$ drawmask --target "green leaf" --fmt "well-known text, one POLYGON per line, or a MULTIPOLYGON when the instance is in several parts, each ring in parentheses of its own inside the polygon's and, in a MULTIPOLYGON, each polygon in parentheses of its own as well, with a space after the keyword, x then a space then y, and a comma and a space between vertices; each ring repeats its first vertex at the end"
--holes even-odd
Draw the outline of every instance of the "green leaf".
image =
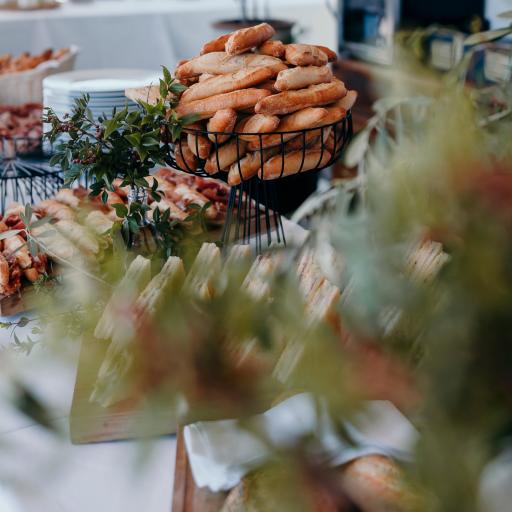
POLYGON ((162 68, 165 81, 169 84, 173 82, 173 79, 169 70, 167 67, 162 65, 162 68))
POLYGON ((105 191, 103 191, 101 195, 101 199, 104 204, 106 204, 108 199, 108 193, 105 191))
POLYGON ((116 215, 120 218, 124 218, 126 217, 128 213, 128 209, 127 208, 124 204, 116 203, 112 205, 112 206, 116 212, 116 215))
POLYGON ((118 122, 114 119, 110 119, 105 125, 104 138, 105 139, 109 138, 112 134, 115 130, 116 131, 119 126, 118 122))
POLYGON ((142 141, 142 145, 145 147, 149 147, 156 146, 160 145, 160 141, 150 136, 143 136, 142 141))
POLYGON ((170 91, 174 94, 178 95, 184 92, 187 88, 187 87, 182 84, 175 82, 169 88, 170 91))
POLYGON ((141 137, 140 133, 136 133, 134 134, 130 134, 124 135, 124 137, 133 147, 137 148, 140 146, 141 142, 141 137))
POLYGON ((160 94, 160 97, 163 99, 167 98, 168 92, 168 88, 166 83, 162 80, 160 80, 159 90, 160 94))

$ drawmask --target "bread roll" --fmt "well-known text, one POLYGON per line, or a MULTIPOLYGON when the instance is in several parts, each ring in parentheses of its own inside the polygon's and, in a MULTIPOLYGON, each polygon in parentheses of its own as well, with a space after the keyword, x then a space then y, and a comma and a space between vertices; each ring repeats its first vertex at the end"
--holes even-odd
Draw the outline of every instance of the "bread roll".
POLYGON ((347 112, 352 109, 357 100, 358 95, 357 91, 351 90, 349 90, 344 98, 343 98, 336 103, 336 105, 340 107, 345 109, 347 112))
POLYGON ((277 129, 278 132, 285 132, 283 133, 270 134, 261 138, 261 145, 259 140, 249 143, 249 150, 256 150, 275 146, 294 138, 298 135, 298 131, 318 126, 328 114, 327 110, 323 108, 312 108, 310 107, 293 113, 287 116, 283 117, 277 129))
POLYGON ((255 112, 272 115, 287 114, 309 107, 330 104, 344 97, 347 91, 342 81, 335 80, 330 83, 324 84, 312 85, 304 89, 293 91, 287 91, 267 97, 259 101, 255 107, 255 112))
POLYGON ((281 41, 277 40, 268 40, 258 47, 257 52, 261 54, 283 59, 285 56, 286 47, 281 41))
POLYGON ((206 73, 217 75, 222 74, 233 73, 242 69, 250 67, 269 67, 273 72, 274 76, 282 70, 286 69, 286 65, 279 59, 265 55, 249 54, 229 56, 224 52, 213 52, 195 58, 183 64, 177 68, 175 74, 178 79, 196 76, 206 73))
POLYGON ((228 183, 230 186, 234 186, 253 177, 271 157, 275 156, 280 150, 279 146, 272 148, 247 154, 244 158, 232 164, 228 174, 228 183))
MULTIPOLYGON (((208 137, 204 134, 193 133, 187 132, 187 141, 189 148, 193 154, 197 157, 201 159, 206 159, 210 155, 212 144, 208 137)), ((201 130, 205 128, 198 124, 194 124, 187 127, 196 130, 201 130)))
POLYGON ((267 23, 261 23, 261 24, 251 27, 239 30, 235 32, 230 36, 225 45, 225 50, 227 54, 232 56, 240 54, 260 45, 275 35, 275 31, 273 27, 267 23))
POLYGON ((227 143, 212 152, 205 165, 205 171, 209 174, 214 174, 223 171, 227 171, 232 164, 245 156, 247 149, 247 144, 243 141, 238 141, 234 140, 227 143))
POLYGON ((184 171, 189 172, 193 172, 197 169, 198 165, 198 161, 196 156, 192 152, 189 147, 186 138, 183 138, 175 144, 175 159, 178 167, 184 171))
POLYGON ((275 88, 275 80, 268 80, 264 82, 261 82, 263 83, 257 85, 256 87, 261 89, 265 89, 273 93, 277 92, 275 88))
POLYGON ((202 82, 209 79, 214 77, 218 75, 216 75, 207 73, 203 73, 198 77, 198 81, 201 82, 202 82))
POLYGON ((186 103, 180 103, 176 109, 177 115, 181 117, 188 115, 195 114, 201 119, 207 119, 213 117, 218 110, 229 108, 236 110, 240 110, 252 107, 264 98, 271 94, 268 90, 250 88, 213 96, 203 99, 186 103))
POLYGON ((369 455, 355 460, 344 467, 342 475, 342 487, 352 501, 366 512, 381 512, 385 511, 404 512, 416 509, 416 500, 414 496, 406 487, 401 470, 390 458, 380 455, 369 455))
MULTIPOLYGON (((267 133, 276 130, 281 121, 278 116, 270 116, 263 114, 255 114, 246 120, 243 126, 243 132, 249 134, 267 133)), ((259 139, 258 135, 240 135, 239 138, 247 142, 254 142, 258 143, 259 139)))
POLYGON ((336 52, 325 46, 319 45, 315 45, 318 49, 325 53, 327 57, 329 62, 333 62, 337 60, 338 60, 338 56, 336 52))
POLYGON ((328 58, 326 54, 316 46, 304 44, 290 44, 286 46, 285 55, 287 61, 291 64, 298 66, 323 66, 328 63, 328 58))
POLYGON ((274 86, 276 90, 282 92, 282 91, 302 89, 311 85, 331 82, 333 75, 329 67, 325 66, 308 66, 304 67, 296 67, 281 71, 278 75, 274 86))
POLYGON ((264 168, 258 171, 258 175, 261 179, 270 180, 288 176, 325 166, 331 158, 331 154, 326 150, 308 149, 304 151, 300 150, 282 155, 280 154, 273 157, 265 164, 264 168))
MULTIPOLYGON (((236 123, 237 117, 236 111, 230 108, 226 109, 222 109, 216 112, 214 116, 209 121, 207 127, 208 132, 221 132, 228 133, 233 132, 236 123)), ((230 138, 230 134, 223 135, 210 133, 208 136, 211 141, 217 144, 221 144, 225 142, 230 138)))
POLYGON ((231 35, 231 33, 225 34, 220 36, 215 39, 208 42, 203 45, 200 52, 200 55, 203 55, 214 52, 225 52, 225 45, 229 39, 231 35))
POLYGON ((193 85, 184 92, 180 100, 180 104, 207 98, 216 95, 249 88, 265 81, 271 77, 273 73, 271 69, 266 67, 257 67, 255 68, 247 68, 236 72, 223 75, 219 75, 193 85))

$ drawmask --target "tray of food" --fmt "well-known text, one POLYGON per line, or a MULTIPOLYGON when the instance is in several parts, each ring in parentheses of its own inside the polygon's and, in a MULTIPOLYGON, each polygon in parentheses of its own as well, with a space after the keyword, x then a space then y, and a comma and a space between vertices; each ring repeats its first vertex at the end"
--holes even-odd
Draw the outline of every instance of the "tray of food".
POLYGON ((36 55, 25 52, 17 56, 9 54, 0 55, 0 104, 17 105, 24 104, 28 102, 39 103, 43 102, 42 82, 45 77, 59 72, 71 71, 74 67, 78 51, 77 47, 73 47, 56 50, 48 49, 36 55))
MULTIPOLYGON (((48 223, 37 227, 32 232, 35 237, 47 232, 41 240, 44 248, 35 259, 28 250, 26 227, 21 217, 25 212, 25 206, 13 202, 6 209, 0 221, 0 233, 11 233, 0 241, 0 315, 9 316, 26 310, 28 301, 24 300, 31 291, 31 284, 51 272, 52 266, 65 263, 78 257, 95 259, 102 256, 109 238, 107 233, 115 221, 120 221, 115 210, 114 204, 128 204, 128 190, 118 182, 104 204, 100 198, 91 198, 86 188, 62 189, 52 197, 32 205, 32 222, 48 217, 52 220, 48 223)), ((191 211, 191 205, 203 206, 210 204, 206 212, 206 220, 211 230, 218 231, 226 213, 229 190, 225 184, 217 180, 195 176, 171 169, 163 168, 156 172, 153 178, 158 181, 158 189, 163 195, 161 202, 150 202, 151 209, 170 210, 170 219, 185 222, 191 211)))

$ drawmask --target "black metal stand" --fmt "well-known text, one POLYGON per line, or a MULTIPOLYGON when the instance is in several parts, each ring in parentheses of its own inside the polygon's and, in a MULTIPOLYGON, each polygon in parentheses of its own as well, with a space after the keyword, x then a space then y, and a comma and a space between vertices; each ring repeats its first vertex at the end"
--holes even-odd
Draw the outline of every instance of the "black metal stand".
POLYGON ((192 135, 195 142, 194 154, 199 154, 199 139, 207 137, 215 142, 208 160, 196 159, 197 165, 191 166, 183 157, 179 165, 174 154, 179 151, 182 156, 191 149, 186 137, 181 139, 172 147, 168 162, 171 167, 193 174, 218 178, 224 181, 228 180, 227 169, 221 168, 223 144, 218 143, 221 137, 230 139, 224 144, 232 144, 236 149, 236 162, 229 167, 234 169, 237 185, 232 186, 229 199, 226 218, 222 236, 222 244, 226 246, 232 243, 253 244, 258 254, 272 245, 286 245, 286 238, 281 217, 282 209, 280 204, 278 190, 285 181, 300 178, 302 174, 316 172, 331 166, 340 156, 353 134, 353 125, 351 111, 343 119, 333 124, 306 129, 295 132, 251 133, 233 133, 211 132, 200 129, 185 129, 185 134, 192 135), (246 178, 241 162, 247 151, 252 152, 258 163, 257 168, 246 178), (289 155, 292 151, 296 154, 299 165, 291 170, 287 169, 289 155), (271 177, 265 173, 270 159, 274 160, 274 167, 278 170, 271 177), (249 140, 253 140, 253 146, 246 146, 249 140), (311 163, 311 151, 314 151, 315 157, 311 163), (218 171, 212 173, 212 167, 218 171), (269 145, 269 138, 273 141, 269 145))
POLYGON ((59 172, 53 171, 48 164, 41 146, 41 140, 23 137, 15 138, 0 138, 0 212, 4 212, 10 202, 17 202, 23 204, 34 204, 55 195, 62 185, 63 180, 59 172))

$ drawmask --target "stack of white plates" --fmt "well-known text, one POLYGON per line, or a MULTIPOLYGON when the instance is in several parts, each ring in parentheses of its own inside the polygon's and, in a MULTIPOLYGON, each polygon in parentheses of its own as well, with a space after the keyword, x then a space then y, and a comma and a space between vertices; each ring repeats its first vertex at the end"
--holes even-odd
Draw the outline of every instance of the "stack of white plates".
POLYGON ((52 108, 59 117, 71 112, 76 99, 86 94, 90 95, 89 107, 95 119, 103 115, 110 117, 114 108, 121 109, 127 106, 130 111, 137 110, 137 105, 125 97, 124 89, 132 87, 141 87, 152 84, 158 84, 159 74, 151 71, 131 69, 103 69, 99 70, 82 70, 52 75, 43 80, 43 90, 44 106, 52 108))

